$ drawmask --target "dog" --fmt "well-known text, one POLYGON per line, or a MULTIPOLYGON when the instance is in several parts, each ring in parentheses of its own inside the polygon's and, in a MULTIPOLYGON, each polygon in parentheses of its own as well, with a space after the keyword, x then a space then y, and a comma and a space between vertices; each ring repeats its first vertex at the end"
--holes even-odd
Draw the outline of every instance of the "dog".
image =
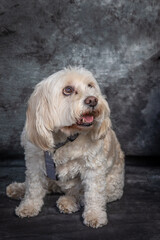
POLYGON ((25 126, 21 136, 21 143, 25 150, 26 172, 26 179, 24 183, 19 183, 15 182, 9 185, 6 190, 7 195, 12 198, 21 199, 20 205, 15 210, 16 215, 22 218, 36 216, 40 212, 44 202, 43 199, 46 194, 52 192, 63 192, 57 202, 57 206, 60 212, 70 214, 79 210, 80 206, 84 206, 83 218, 85 225, 95 228, 101 227, 108 223, 106 208, 106 204, 121 198, 123 194, 124 180, 124 154, 112 128, 110 117, 110 110, 107 102, 102 94, 97 82, 91 72, 83 68, 73 67, 69 67, 58 72, 50 76, 37 84, 29 99, 27 109, 25 126), (56 179, 50 179, 47 174, 47 169, 45 159, 46 152, 51 157, 51 161, 56 166, 50 172, 55 171, 56 179))

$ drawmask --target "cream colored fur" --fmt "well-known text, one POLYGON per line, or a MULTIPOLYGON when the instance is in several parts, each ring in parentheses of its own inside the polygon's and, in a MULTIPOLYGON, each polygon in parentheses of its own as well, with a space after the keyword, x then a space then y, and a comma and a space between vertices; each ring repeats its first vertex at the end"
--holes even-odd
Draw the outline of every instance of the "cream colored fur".
POLYGON ((88 71, 82 68, 68 68, 56 73, 39 83, 36 87, 29 100, 25 127, 22 134, 21 141, 25 151, 26 169, 26 178, 25 183, 13 183, 8 186, 6 191, 8 196, 14 198, 22 199, 20 204, 16 209, 16 214, 20 217, 29 217, 36 216, 40 211, 43 204, 43 199, 47 192, 62 192, 65 194, 59 198, 57 202, 57 206, 62 213, 72 213, 78 211, 82 204, 84 208, 83 216, 85 225, 96 228, 107 224, 107 218, 106 203, 120 199, 123 193, 124 179, 124 156, 119 143, 114 132, 111 127, 110 112, 108 104, 102 95, 99 87, 93 75, 88 71), (69 142, 55 152, 54 159, 59 180, 55 181, 47 178, 46 173, 44 157, 44 151, 49 151, 53 154, 55 144, 66 141, 66 137, 78 132, 79 134, 78 138, 73 142, 69 142), (87 112, 93 113, 94 110, 94 121, 92 126, 86 127, 78 126, 76 122, 81 116, 87 112), (95 96, 98 100, 98 104, 93 108, 83 103, 88 96, 95 96), (74 92, 68 96, 64 96, 63 89, 67 86, 74 86, 74 92))

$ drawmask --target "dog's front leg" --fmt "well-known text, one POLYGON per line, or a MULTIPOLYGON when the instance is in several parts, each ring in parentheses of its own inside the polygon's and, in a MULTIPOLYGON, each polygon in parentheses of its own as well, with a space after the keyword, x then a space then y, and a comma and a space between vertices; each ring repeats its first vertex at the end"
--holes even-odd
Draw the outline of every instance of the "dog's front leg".
POLYGON ((85 193, 84 194, 84 214, 83 212, 84 223, 88 226, 95 228, 102 227, 102 226, 107 224, 106 203, 106 177, 103 168, 100 167, 96 169, 87 169, 83 177, 84 189, 85 193))
POLYGON ((25 187, 26 185, 25 195, 20 204, 16 209, 16 215, 23 218, 24 217, 30 217, 38 215, 40 211, 43 204, 43 199, 46 193, 46 191, 44 187, 46 183, 45 184, 46 179, 42 170, 43 169, 44 159, 43 152, 39 149, 29 143, 25 150, 26 166, 27 167, 26 174, 25 187))

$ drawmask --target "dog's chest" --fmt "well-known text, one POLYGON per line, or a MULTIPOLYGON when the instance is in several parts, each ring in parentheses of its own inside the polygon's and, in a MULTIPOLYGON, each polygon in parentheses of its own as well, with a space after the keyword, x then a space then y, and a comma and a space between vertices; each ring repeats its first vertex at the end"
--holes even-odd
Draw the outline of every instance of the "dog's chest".
POLYGON ((59 179, 63 181, 67 181, 76 177, 82 173, 83 171, 84 165, 84 161, 81 159, 75 159, 77 160, 68 161, 68 162, 63 164, 57 165, 56 170, 56 174, 58 175, 59 179))
POLYGON ((70 179, 72 179, 79 175, 83 175, 87 168, 88 169, 96 169, 101 163, 101 159, 98 158, 102 156, 102 151, 99 150, 98 144, 94 144, 94 145, 90 143, 88 145, 88 141, 84 141, 80 140, 82 141, 77 141, 67 144, 61 148, 62 149, 57 150, 55 160, 56 168, 56 172, 60 179, 64 181, 66 181, 70 179), (97 152, 98 154, 99 156, 97 156, 97 152))

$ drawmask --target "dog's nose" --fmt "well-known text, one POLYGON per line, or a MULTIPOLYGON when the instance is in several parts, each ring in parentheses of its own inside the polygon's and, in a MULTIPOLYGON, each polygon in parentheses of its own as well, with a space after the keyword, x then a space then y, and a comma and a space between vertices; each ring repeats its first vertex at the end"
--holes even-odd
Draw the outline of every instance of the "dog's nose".
POLYGON ((93 96, 88 96, 90 97, 87 97, 84 101, 85 104, 90 106, 91 107, 95 107, 97 105, 98 101, 98 99, 97 98, 93 96))

